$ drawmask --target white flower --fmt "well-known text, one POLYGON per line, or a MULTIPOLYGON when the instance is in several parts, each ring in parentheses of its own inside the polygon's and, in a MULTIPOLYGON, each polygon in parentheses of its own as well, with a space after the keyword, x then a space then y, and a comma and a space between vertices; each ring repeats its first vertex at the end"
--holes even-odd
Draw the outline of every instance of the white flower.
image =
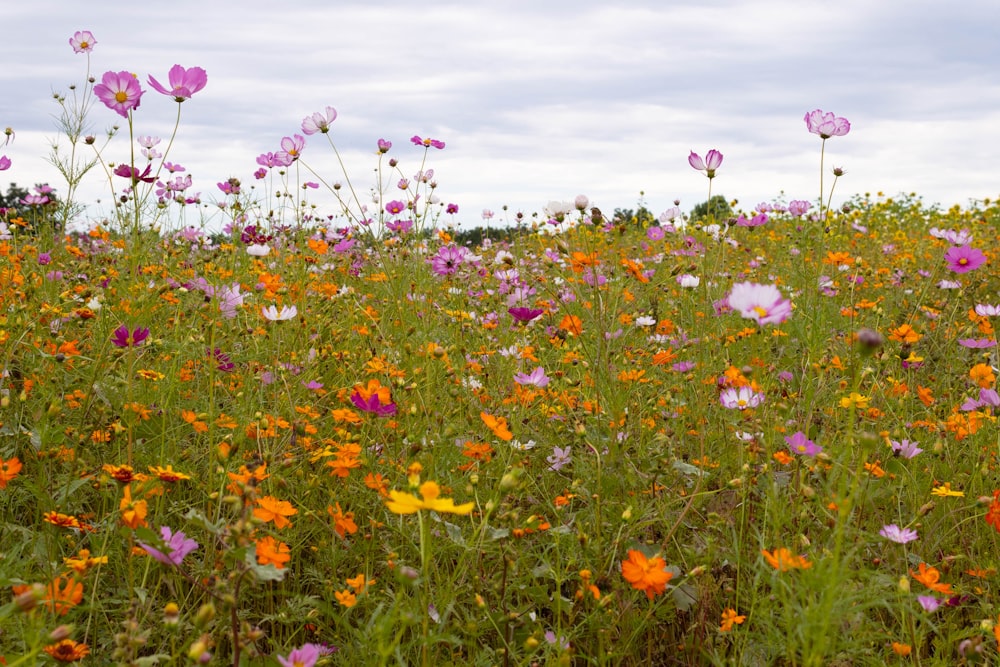
POLYGON ((267 256, 270 252, 270 247, 266 245, 262 244, 252 244, 247 247, 247 253, 252 256, 261 257, 267 256))
POLYGON ((640 316, 635 319, 635 323, 637 326, 646 327, 652 326, 656 324, 656 319, 652 317, 646 316, 640 316))
POLYGON ((297 314, 297 310, 296 306, 282 306, 280 313, 275 305, 267 306, 262 308, 262 313, 265 318, 270 321, 281 321, 293 319, 297 314))
POLYGON ((697 287, 700 283, 700 278, 690 274, 682 274, 677 277, 677 281, 680 286, 684 288, 692 288, 697 287))

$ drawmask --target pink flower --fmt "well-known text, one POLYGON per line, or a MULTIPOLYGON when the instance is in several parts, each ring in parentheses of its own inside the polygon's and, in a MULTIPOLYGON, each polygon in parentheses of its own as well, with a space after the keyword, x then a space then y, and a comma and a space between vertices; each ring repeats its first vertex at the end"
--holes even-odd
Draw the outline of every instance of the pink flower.
POLYGON ((798 455, 809 457, 813 457, 822 452, 822 447, 818 446, 803 433, 798 431, 791 436, 787 436, 784 438, 791 452, 798 455))
POLYGON ((144 93, 136 77, 128 71, 115 72, 109 71, 102 76, 102 83, 95 85, 93 91, 108 108, 113 110, 123 117, 128 118, 128 112, 138 108, 140 104, 141 97, 144 93))
POLYGON ((438 140, 427 138, 422 138, 416 135, 411 137, 411 141, 414 145, 428 147, 432 147, 438 149, 442 149, 445 147, 445 143, 438 140))
POLYGON ((10 159, 6 156, 0 156, 0 171, 6 170, 10 168, 12 163, 10 159))
POLYGON ((754 408, 763 403, 765 398, 763 394, 754 392, 751 388, 747 386, 736 388, 729 388, 723 391, 720 396, 720 402, 725 408, 732 409, 744 410, 748 408, 754 408))
POLYGON ((821 110, 817 109, 804 115, 804 119, 810 132, 818 135, 824 140, 833 136, 844 136, 849 132, 851 127, 850 123, 847 119, 835 116, 832 112, 824 112, 821 110))
POLYGON ((745 318, 752 319, 760 325, 783 323, 791 314, 792 308, 790 300, 783 298, 781 293, 775 285, 763 285, 747 282, 734 284, 727 301, 730 308, 739 312, 745 318))
POLYGON ((92 51, 97 42, 93 35, 90 31, 78 31, 69 39, 69 43, 72 47, 75 53, 88 53, 92 51))
POLYGON ((388 152, 391 148, 393 144, 389 141, 381 138, 377 142, 378 152, 383 154, 388 152))
POLYGON ((803 200, 794 200, 788 203, 788 212, 792 215, 798 217, 805 214, 811 206, 810 202, 803 200))
POLYGON ((150 556, 164 564, 179 566, 188 554, 199 548, 199 544, 194 540, 186 537, 185 533, 181 532, 173 533, 169 527, 163 525, 160 531, 163 543, 167 549, 166 552, 142 542, 137 542, 150 556))
POLYGON ((130 334, 128 327, 123 324, 114 331, 111 340, 112 344, 119 348, 136 347, 142 344, 148 337, 150 333, 149 328, 139 327, 135 328, 130 334))
POLYGON ((287 165, 299 158, 305 144, 305 138, 300 135, 296 134, 291 137, 284 137, 281 141, 281 151, 275 154, 275 158, 280 158, 282 161, 287 160, 287 165))
POLYGON ((156 90, 164 95, 171 96, 179 103, 183 102, 205 87, 207 80, 207 73, 200 67, 194 67, 187 69, 176 63, 168 72, 168 79, 171 89, 167 89, 151 76, 147 77, 149 84, 156 90))
POLYGON ((986 261, 986 257, 979 249, 966 245, 950 248, 945 254, 945 260, 950 270, 955 273, 968 273, 982 266, 986 261))
POLYGON ((395 415, 397 411, 397 406, 393 401, 386 404, 382 404, 377 393, 372 393, 366 400, 360 393, 355 390, 349 398, 355 406, 364 412, 368 412, 380 417, 389 417, 395 415))
POLYGON ((139 170, 126 164, 120 164, 115 169, 113 173, 118 176, 130 179, 133 185, 139 182, 151 183, 155 181, 156 177, 150 175, 151 171, 151 165, 147 165, 143 172, 139 172, 139 170))
POLYGON ((316 133, 328 133, 330 124, 337 118, 337 111, 331 106, 325 107, 325 114, 321 112, 317 112, 303 119, 301 126, 303 132, 307 135, 312 135, 316 133))
POLYGON ((520 322, 529 322, 536 318, 544 313, 544 309, 535 309, 528 307, 512 307, 508 309, 508 313, 516 320, 520 322))
POLYGON ((287 657, 277 656, 278 662, 284 667, 314 667, 321 654, 320 646, 311 643, 307 643, 302 646, 290 652, 287 657))
POLYGON ((458 269, 461 264, 465 261, 468 251, 465 247, 452 244, 450 245, 441 247, 438 251, 431 259, 432 270, 436 275, 444 276, 454 274, 458 269))
POLYGON ((715 177, 715 171, 721 166, 724 156, 717 150, 713 149, 708 151, 704 160, 697 154, 692 151, 689 156, 688 161, 691 167, 697 170, 705 172, 707 177, 711 179, 715 177))
POLYGON ((514 375, 515 382, 521 385, 531 385, 543 388, 549 384, 550 378, 546 375, 543 367, 539 366, 534 369, 531 373, 518 373, 514 375))
POLYGON ((919 538, 916 530, 905 528, 901 528, 895 524, 887 524, 879 531, 879 535, 893 542, 904 544, 911 542, 919 538))
POLYGON ((385 205, 385 210, 389 213, 393 215, 397 215, 405 210, 406 210, 406 206, 403 202, 396 200, 392 200, 385 205))

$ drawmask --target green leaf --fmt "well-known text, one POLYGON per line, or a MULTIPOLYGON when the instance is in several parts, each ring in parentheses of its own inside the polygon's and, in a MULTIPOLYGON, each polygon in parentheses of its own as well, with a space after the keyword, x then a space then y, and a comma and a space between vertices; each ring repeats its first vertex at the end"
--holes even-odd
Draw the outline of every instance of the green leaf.
POLYGON ((255 555, 248 550, 244 561, 257 580, 262 582, 271 581, 280 581, 284 578, 286 571, 280 570, 271 564, 265 565, 258 565, 255 555))

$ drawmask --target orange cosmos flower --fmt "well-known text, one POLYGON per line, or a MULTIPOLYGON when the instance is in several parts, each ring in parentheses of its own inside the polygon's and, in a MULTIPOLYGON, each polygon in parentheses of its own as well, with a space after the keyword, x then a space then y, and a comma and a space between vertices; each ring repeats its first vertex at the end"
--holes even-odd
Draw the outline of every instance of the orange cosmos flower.
POLYGON ((343 512, 338 501, 335 508, 332 506, 327 506, 327 512, 334 521, 334 529, 341 538, 345 538, 347 534, 354 534, 359 530, 354 520, 354 512, 343 512))
POLYGON ((939 583, 940 573, 936 568, 930 567, 925 563, 921 562, 918 568, 920 572, 916 573, 909 569, 909 574, 915 579, 929 589, 947 595, 952 595, 953 591, 950 584, 939 583))
POLYGON ((64 564, 78 574, 83 574, 92 567, 108 563, 108 556, 92 557, 89 550, 85 549, 81 549, 77 557, 64 557, 64 564))
POLYGON ((256 541, 255 554, 259 565, 273 565, 278 569, 284 569, 285 564, 291 559, 289 545, 276 539, 271 536, 267 536, 256 541))
POLYGON ((808 569, 813 565, 802 557, 792 553, 786 548, 781 547, 774 550, 773 553, 763 550, 761 552, 767 562, 774 568, 782 572, 792 569, 808 569))
POLYGON ((6 488, 7 484, 17 476, 22 468, 22 464, 17 456, 7 460, 0 458, 0 489, 6 488))
POLYGON ((640 551, 632 549, 628 553, 628 558, 622 562, 622 575, 630 583, 634 589, 642 591, 646 594, 647 598, 651 600, 658 594, 663 593, 673 574, 665 569, 666 565, 664 560, 660 557, 648 558, 640 551))
POLYGON ((581 319, 575 315, 565 315, 561 320, 558 328, 570 334, 578 336, 582 334, 583 325, 581 319))
POLYGON ((123 490, 123 497, 120 503, 121 520, 124 525, 130 528, 135 529, 141 526, 147 526, 146 518, 148 511, 148 505, 146 500, 137 500, 133 501, 131 494, 130 485, 126 485, 123 490))
POLYGON ((908 324, 903 324, 896 328, 889 330, 889 340, 911 344, 919 341, 922 336, 918 333, 908 324))
POLYGON ((64 639, 54 644, 43 647, 44 652, 59 662, 76 662, 90 654, 89 648, 86 644, 77 642, 71 639, 64 639))
POLYGON ((734 609, 728 607, 722 614, 720 628, 720 632, 730 632, 734 624, 739 625, 743 623, 746 619, 746 615, 738 615, 734 609))
POLYGON ((189 475, 173 470, 172 465, 167 465, 166 467, 154 466, 149 466, 149 471, 159 479, 165 482, 176 482, 184 480, 188 480, 192 479, 189 475))
POLYGON ((493 432, 495 436, 505 441, 509 441, 513 438, 513 434, 509 429, 506 418, 502 417, 496 417, 481 411, 481 418, 488 428, 493 432))
MULTIPOLYGON (((45 596, 43 600, 50 609, 58 615, 65 615, 73 607, 80 603, 83 597, 83 584, 71 577, 64 580, 63 576, 58 576, 45 587, 45 596)), ((28 592, 33 588, 30 584, 11 586, 15 596, 28 592)))
POLYGON ((349 590, 335 591, 335 597, 341 605, 347 608, 353 607, 357 602, 357 598, 355 594, 349 590))
POLYGON ((286 517, 297 514, 297 510, 289 502, 280 500, 272 496, 266 496, 256 500, 258 507, 254 509, 253 514, 255 517, 265 522, 273 521, 276 527, 280 529, 291 525, 286 517))
POLYGON ((60 513, 56 511, 50 511, 43 514, 43 520, 58 527, 74 529, 84 531, 91 530, 90 526, 73 516, 60 513))
POLYGON ((993 494, 993 499, 987 510, 985 517, 986 522, 999 532, 1000 532, 1000 490, 995 490, 993 494))

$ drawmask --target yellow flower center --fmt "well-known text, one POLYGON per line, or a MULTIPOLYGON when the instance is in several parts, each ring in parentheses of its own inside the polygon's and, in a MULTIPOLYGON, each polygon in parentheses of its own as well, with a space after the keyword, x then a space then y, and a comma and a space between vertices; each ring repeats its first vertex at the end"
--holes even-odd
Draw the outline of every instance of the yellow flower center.
POLYGON ((119 103, 124 103, 128 100, 128 96, 126 92, 122 91, 115 92, 115 100, 119 103))
POLYGON ((757 306, 753 308, 753 310, 758 316, 763 317, 767 316, 768 315, 768 311, 760 306, 757 306))

